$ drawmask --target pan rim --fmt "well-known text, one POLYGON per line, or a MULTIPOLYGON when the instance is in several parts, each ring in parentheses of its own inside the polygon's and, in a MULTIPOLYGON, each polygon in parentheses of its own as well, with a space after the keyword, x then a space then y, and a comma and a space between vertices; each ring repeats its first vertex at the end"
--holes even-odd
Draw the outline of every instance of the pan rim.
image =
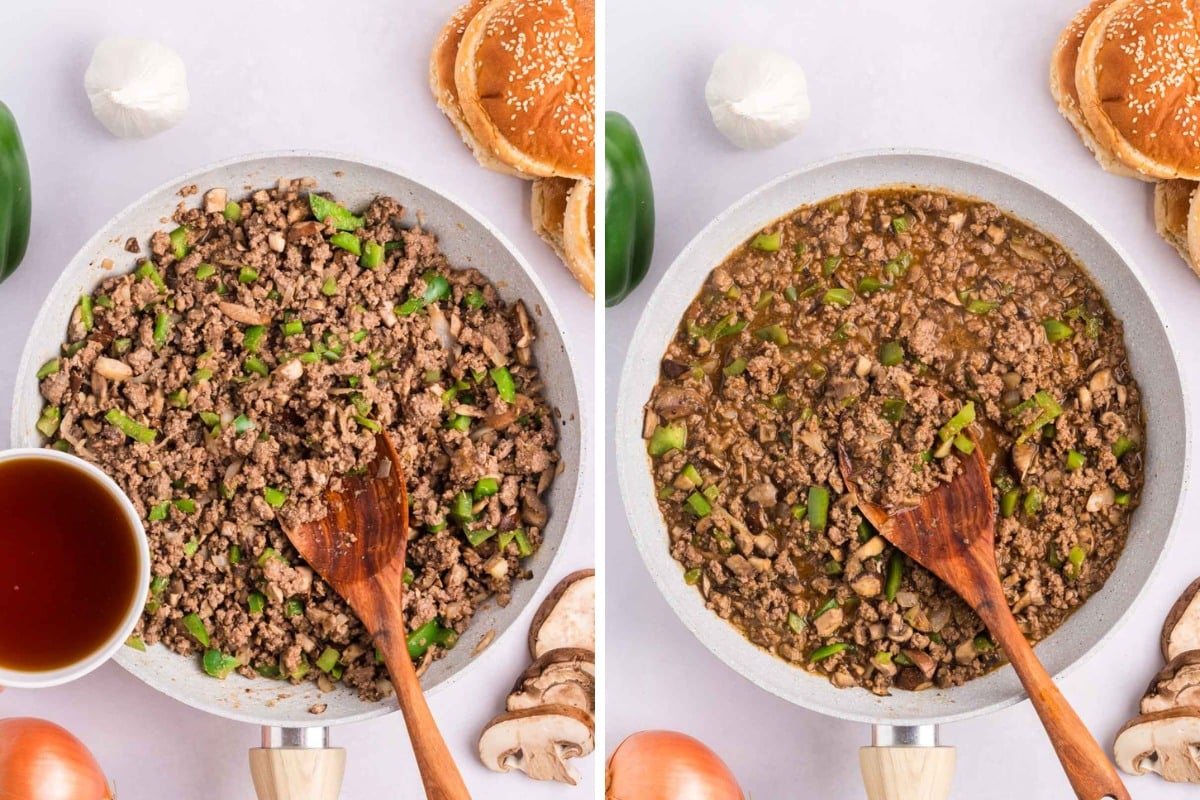
MULTIPOLYGON (((567 394, 570 407, 558 407, 560 437, 573 436, 580 465, 586 464, 591 445, 585 433, 591 420, 584 402, 574 347, 561 326, 562 315, 540 276, 513 241, 488 217, 416 171, 406 171, 388 162, 335 151, 304 149, 283 149, 245 153, 210 162, 165 180, 143 193, 107 219, 70 258, 42 301, 32 324, 15 373, 12 408, 20 409, 26 380, 33 375, 37 353, 36 333, 52 321, 52 303, 76 280, 77 264, 90 263, 103 246, 117 234, 117 226, 129 215, 135 214, 160 196, 173 194, 178 187, 187 185, 212 172, 263 162, 288 160, 341 162, 350 167, 374 170, 390 174, 446 201, 490 235, 530 282, 537 297, 522 298, 545 309, 541 330, 553 329, 552 346, 562 349, 561 360, 570 378, 567 394)), ((368 705, 365 710, 339 716, 311 715, 311 719, 271 717, 255 713, 262 703, 215 705, 192 695, 185 687, 141 669, 122 648, 113 658, 123 669, 153 689, 192 708, 235 721, 269 727, 306 728, 327 727, 377 718, 400 710, 394 696, 368 705)), ((530 582, 532 587, 527 603, 516 612, 512 621, 487 647, 489 651, 511 634, 518 620, 525 615, 549 573, 553 570, 563 544, 569 541, 585 483, 577 476, 562 513, 561 532, 551 557, 530 582)), ((478 671, 485 654, 480 651, 424 693, 431 698, 478 671)), ((10 439, 15 447, 28 438, 20 416, 14 413, 10 425, 10 439)))
MULTIPOLYGON (((656 505, 647 505, 648 463, 641 441, 644 372, 647 364, 657 364, 665 347, 659 328, 668 323, 672 332, 693 293, 724 255, 695 264, 709 240, 728 238, 730 224, 748 236, 744 217, 753 216, 761 227, 790 211, 750 213, 751 208, 797 180, 830 169, 851 170, 859 161, 922 162, 908 181, 860 177, 858 186, 914 185, 974 196, 986 195, 986 184, 1010 183, 1040 202, 1058 206, 1074 217, 1069 226, 1081 230, 1105 248, 1140 289, 1153 316, 1153 326, 1170 348, 1168 397, 1180 403, 1183 443, 1178 481, 1173 502, 1166 498, 1156 510, 1169 527, 1153 562, 1140 584, 1127 593, 1129 600, 1105 631, 1053 673, 1056 681, 1071 675, 1125 624, 1155 578, 1176 537, 1182 505, 1190 481, 1188 471, 1192 433, 1187 379, 1177 360, 1178 348, 1157 296, 1125 249, 1089 215, 1018 171, 981 158, 941 150, 918 148, 884 148, 851 152, 813 162, 771 180, 743 195, 703 227, 672 261, 642 310, 622 369, 615 412, 616 470, 626 515, 643 562, 659 590, 681 622, 720 661, 761 688, 796 705, 831 716, 864 723, 899 726, 941 724, 996 711, 1028 699, 1019 685, 987 703, 937 704, 929 700, 913 701, 922 708, 911 714, 870 713, 867 706, 883 709, 898 702, 852 689, 821 692, 814 684, 829 686, 827 681, 779 659, 746 640, 738 631, 707 609, 693 587, 687 587, 670 566, 680 569, 666 550, 666 529, 656 505), (973 178, 985 184, 984 190, 950 189, 919 177, 929 164, 963 171, 964 180, 973 178), (671 297, 686 297, 678 315, 674 313, 671 297), (795 678, 785 681, 780 677, 786 668, 795 678), (813 694, 831 695, 818 700, 813 694)), ((1016 676, 1006 667, 963 685, 968 689, 998 675, 1016 676)), ((1088 270, 1111 301, 1113 290, 1088 270)), ((1029 221, 1043 232, 1054 227, 1046 221, 1029 221)), ((938 689, 920 695, 942 698, 948 694, 938 689)), ((1135 372, 1140 379, 1148 367, 1140 363, 1135 372)), ((818 195, 797 205, 820 202, 818 195)), ((1029 215, 1005 211, 1023 219, 1029 215)), ((1112 577, 1101 592, 1110 588, 1112 577)))

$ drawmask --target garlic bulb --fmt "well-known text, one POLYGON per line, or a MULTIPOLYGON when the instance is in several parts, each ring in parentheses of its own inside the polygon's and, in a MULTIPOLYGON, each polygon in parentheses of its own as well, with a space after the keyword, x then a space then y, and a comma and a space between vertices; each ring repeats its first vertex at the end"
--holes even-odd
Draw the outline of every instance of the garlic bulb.
POLYGON ((795 136, 809 118, 811 111, 804 71, 795 61, 775 51, 742 47, 725 51, 716 59, 705 89, 706 100, 715 125, 734 145, 744 149, 762 149, 775 146, 795 136))
POLYGON ((176 125, 187 111, 189 100, 185 66, 179 55, 169 48, 156 42, 117 37, 104 40, 97 45, 85 76, 85 87, 95 116, 111 132, 119 137, 149 137, 176 125))

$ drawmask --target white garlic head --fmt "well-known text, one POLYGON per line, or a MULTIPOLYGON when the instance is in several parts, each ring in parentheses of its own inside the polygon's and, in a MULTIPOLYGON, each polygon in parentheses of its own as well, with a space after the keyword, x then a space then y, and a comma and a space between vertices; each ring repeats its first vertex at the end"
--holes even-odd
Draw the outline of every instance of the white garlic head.
POLYGON ((166 130, 179 122, 187 111, 190 101, 184 63, 175 51, 159 43, 116 36, 100 42, 95 49, 84 79, 85 87, 95 116, 115 136, 145 138, 166 130))
POLYGON ((809 119, 811 112, 805 73, 795 61, 776 51, 738 46, 723 53, 715 61, 705 89, 705 97, 715 125, 735 146, 745 149, 763 149, 775 146, 795 136, 809 119))

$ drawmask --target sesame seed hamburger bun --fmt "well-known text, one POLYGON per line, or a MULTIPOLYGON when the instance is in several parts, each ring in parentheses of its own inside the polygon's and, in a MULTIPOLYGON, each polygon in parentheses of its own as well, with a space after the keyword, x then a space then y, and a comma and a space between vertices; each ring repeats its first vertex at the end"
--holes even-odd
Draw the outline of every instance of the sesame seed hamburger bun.
POLYGON ((1159 182, 1155 185, 1154 204, 1154 218, 1156 228, 1161 237, 1174 247, 1187 262, 1192 263, 1188 245, 1189 223, 1193 195, 1197 184, 1191 181, 1179 179, 1159 182))
POLYGON ((594 186, 593 181, 585 179, 575 183, 568 196, 565 213, 563 235, 566 257, 564 261, 578 282, 590 295, 594 296, 595 259, 594 254, 594 186))
POLYGON ((563 178, 544 178, 533 181, 531 199, 531 214, 535 232, 550 245, 578 282, 589 294, 594 296, 594 195, 592 181, 574 181, 563 178))
POLYGON ((1076 66, 1079 49, 1087 29, 1093 21, 1114 0, 1096 0, 1077 14, 1062 33, 1053 51, 1050 66, 1050 90, 1060 112, 1074 128, 1080 138, 1106 171, 1125 177, 1147 178, 1121 164, 1111 153, 1104 150, 1095 139, 1081 111, 1075 81, 1076 66))
POLYGON ((505 163, 527 175, 546 177, 591 178, 594 172, 595 91, 595 23, 594 0, 493 0, 477 13, 465 29, 456 59, 455 77, 462 113, 475 138, 505 163))
POLYGON ((475 137, 464 118, 459 104, 457 87, 455 81, 455 62, 462 36, 471 20, 490 0, 470 0, 456 11, 438 36, 430 58, 430 86, 438 106, 454 126, 459 135, 472 151, 481 165, 491 170, 505 174, 520 175, 517 170, 500 160, 475 137))
POLYGON ((1200 73, 1200 23, 1196 0, 1114 0, 1089 26, 1082 41, 1076 65, 1076 84, 1082 113, 1099 146, 1128 167, 1154 177, 1200 179, 1200 73))
POLYGON ((534 231, 551 246, 565 263, 566 257, 563 236, 567 199, 575 181, 563 178, 543 178, 535 180, 532 184, 531 201, 531 215, 534 231))

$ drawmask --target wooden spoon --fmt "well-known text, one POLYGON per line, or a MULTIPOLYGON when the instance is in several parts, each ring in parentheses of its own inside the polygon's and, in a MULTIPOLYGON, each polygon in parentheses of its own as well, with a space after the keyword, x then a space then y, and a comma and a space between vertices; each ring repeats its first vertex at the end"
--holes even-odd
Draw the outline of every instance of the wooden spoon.
POLYGON ((884 538, 945 582, 972 607, 999 643, 1019 677, 1049 737, 1073 789, 1080 800, 1098 800, 1105 797, 1129 800, 1128 792, 1105 754, 1038 660, 1009 609, 999 577, 994 544, 995 510, 987 466, 977 440, 968 430, 967 435, 976 445, 971 455, 959 456, 962 468, 953 478, 924 496, 918 506, 892 513, 859 497, 848 456, 839 442, 838 455, 840 471, 859 509, 884 538))
POLYGON ((470 800, 470 796, 427 704, 408 651, 402 604, 403 578, 408 530, 408 501, 403 473, 395 448, 385 432, 376 437, 378 457, 366 476, 343 478, 343 490, 324 494, 328 509, 326 516, 285 531, 300 555, 345 599, 371 634, 382 653, 394 686, 429 800, 470 800))

